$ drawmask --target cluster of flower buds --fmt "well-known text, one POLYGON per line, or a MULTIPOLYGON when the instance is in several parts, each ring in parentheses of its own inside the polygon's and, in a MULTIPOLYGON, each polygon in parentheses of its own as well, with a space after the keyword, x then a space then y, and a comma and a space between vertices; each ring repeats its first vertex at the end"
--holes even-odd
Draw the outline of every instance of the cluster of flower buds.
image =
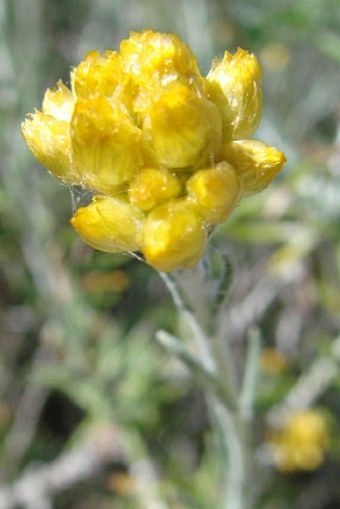
POLYGON ((144 30, 121 42, 119 51, 91 52, 71 73, 71 88, 58 81, 57 88, 45 92, 42 109, 28 116, 23 124, 23 134, 30 149, 41 164, 65 183, 82 187, 91 192, 92 203, 78 209, 70 223, 89 245, 106 252, 140 252, 149 264, 162 272, 194 266, 204 253, 208 232, 216 225, 225 221, 242 198, 263 190, 284 165, 285 157, 280 151, 261 142, 249 139, 258 125, 262 111, 261 68, 255 56, 239 48, 234 55, 227 52, 221 60, 215 60, 207 76, 202 77, 196 59, 188 47, 175 35, 144 30))

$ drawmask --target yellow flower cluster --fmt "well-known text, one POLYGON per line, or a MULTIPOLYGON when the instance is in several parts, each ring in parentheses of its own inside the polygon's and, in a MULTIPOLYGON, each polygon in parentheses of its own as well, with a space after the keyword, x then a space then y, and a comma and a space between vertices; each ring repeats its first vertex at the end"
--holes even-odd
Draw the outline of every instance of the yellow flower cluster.
POLYGON ((205 78, 200 73, 197 61, 188 47, 175 35, 146 30, 132 35, 122 42, 118 51, 92 52, 71 72, 71 89, 59 81, 55 89, 46 91, 41 110, 28 116, 22 127, 25 140, 36 158, 53 174, 69 185, 77 185, 91 191, 93 198, 89 205, 78 209, 71 221, 72 225, 88 244, 105 252, 141 252, 149 264, 162 271, 192 267, 203 254, 209 229, 227 219, 241 198, 257 193, 266 187, 283 166, 286 158, 280 151, 261 142, 247 139, 257 127, 262 110, 261 71, 256 57, 240 48, 234 55, 226 52, 222 59, 213 62, 211 70, 205 78))
POLYGON ((273 446, 274 460, 279 470, 285 472, 302 471, 311 471, 317 469, 323 463, 329 442, 329 428, 326 419, 321 413, 314 410, 306 410, 291 415, 285 424, 283 429, 273 434, 271 441, 273 446))

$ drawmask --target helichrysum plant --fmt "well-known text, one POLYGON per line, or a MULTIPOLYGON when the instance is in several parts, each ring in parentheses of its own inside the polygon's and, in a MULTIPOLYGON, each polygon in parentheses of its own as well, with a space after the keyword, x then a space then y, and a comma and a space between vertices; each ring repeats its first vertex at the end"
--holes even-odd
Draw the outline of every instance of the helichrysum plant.
POLYGON ((87 243, 98 250, 109 252, 139 252, 152 267, 164 272, 193 267, 203 255, 209 233, 216 225, 226 221, 241 199, 262 191, 282 168, 285 158, 282 152, 259 141, 249 139, 258 126, 262 111, 261 68, 255 56, 240 48, 234 55, 226 52, 221 60, 214 60, 206 78, 201 75, 197 61, 189 48, 175 35, 145 30, 122 41, 119 51, 107 50, 103 54, 93 51, 71 72, 70 89, 60 81, 55 88, 46 90, 41 110, 27 116, 22 128, 26 142, 37 160, 63 182, 72 186, 80 186, 91 193, 91 203, 77 210, 71 220, 71 224, 87 243))
POLYGON ((156 337, 166 349, 180 358, 196 376, 204 392, 220 443, 223 509, 253 509, 254 483, 249 481, 254 472, 249 451, 250 423, 254 398, 258 341, 255 333, 244 368, 244 384, 237 379, 232 349, 217 322, 217 309, 228 280, 224 266, 211 285, 207 280, 209 264, 197 264, 203 255, 210 232, 227 219, 242 199, 262 191, 280 171, 285 161, 284 153, 251 137, 258 126, 262 111, 261 68, 255 56, 239 48, 234 55, 226 52, 221 60, 214 60, 206 78, 201 75, 197 61, 188 47, 175 35, 144 30, 121 42, 119 51, 91 52, 71 73, 70 88, 58 81, 56 88, 46 90, 41 110, 29 115, 23 124, 23 134, 29 147, 39 162, 64 183, 84 189, 92 201, 76 210, 71 220, 72 226, 91 247, 111 253, 125 252, 138 253, 150 265, 159 271, 170 292, 179 311, 189 324, 196 346, 195 353, 177 338, 161 330, 156 337), (191 272, 179 282, 177 269, 192 268, 191 272))

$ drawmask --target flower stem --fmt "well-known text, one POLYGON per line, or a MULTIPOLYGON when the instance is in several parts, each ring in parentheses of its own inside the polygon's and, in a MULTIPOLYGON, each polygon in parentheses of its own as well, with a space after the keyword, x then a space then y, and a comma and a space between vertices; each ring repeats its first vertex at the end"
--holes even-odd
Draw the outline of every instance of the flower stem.
POLYGON ((237 414, 231 412, 216 399, 210 397, 210 403, 212 418, 215 423, 219 436, 219 441, 224 454, 222 478, 223 493, 221 509, 249 509, 249 467, 247 445, 247 436, 246 429, 244 425, 237 414))
POLYGON ((248 356, 246 363, 243 384, 239 383, 236 368, 235 353, 223 334, 214 331, 220 331, 214 322, 219 313, 213 313, 209 303, 209 288, 201 283, 205 279, 196 268, 184 277, 176 278, 177 274, 170 275, 159 273, 169 290, 178 311, 189 324, 197 349, 197 359, 188 349, 179 347, 177 338, 164 337, 162 332, 159 339, 190 368, 205 394, 210 412, 212 426, 218 436, 223 494, 222 493, 221 509, 250 509, 252 465, 249 442, 253 403, 255 396, 254 385, 256 376, 259 345, 258 336, 250 334, 248 356), (194 290, 200 287, 200 294, 196 296, 194 290), (204 313, 201 313, 205 303, 204 313))

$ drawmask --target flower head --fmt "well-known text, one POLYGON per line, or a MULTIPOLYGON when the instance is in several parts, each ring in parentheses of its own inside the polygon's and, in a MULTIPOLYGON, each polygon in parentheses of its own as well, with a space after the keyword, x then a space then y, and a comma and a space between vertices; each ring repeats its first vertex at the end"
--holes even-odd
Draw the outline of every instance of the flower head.
POLYGON ((88 244, 100 250, 112 252, 137 251, 142 253, 148 263, 160 270, 168 271, 193 266, 203 254, 208 230, 227 219, 241 198, 258 192, 265 188, 281 169, 285 161, 284 155, 276 149, 261 142, 247 139, 255 130, 261 117, 262 99, 260 66, 255 56, 240 48, 234 55, 226 52, 222 60, 214 62, 206 78, 201 75, 197 61, 190 48, 175 35, 146 30, 132 35, 121 43, 119 51, 107 50, 102 54, 93 50, 71 73, 71 89, 59 81, 56 88, 46 91, 41 110, 27 117, 22 127, 24 137, 32 153, 46 169, 67 184, 81 186, 92 193, 93 198, 90 204, 77 210, 70 223, 88 244))

